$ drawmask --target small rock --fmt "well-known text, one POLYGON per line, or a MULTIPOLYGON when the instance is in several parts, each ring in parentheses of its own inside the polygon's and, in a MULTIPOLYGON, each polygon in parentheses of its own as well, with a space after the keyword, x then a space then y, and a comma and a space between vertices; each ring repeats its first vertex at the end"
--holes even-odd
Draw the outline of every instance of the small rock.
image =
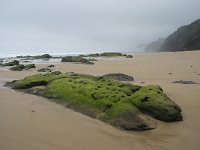
POLYGON ((54 67, 56 67, 52 64, 46 67, 51 67, 49 68, 54 67))
POLYGON ((143 81, 139 83, 143 84, 146 82, 143 81))
POLYGON ((200 84, 192 81, 191 81, 177 80, 179 81, 175 81, 171 83, 175 83, 186 84, 200 84))
POLYGON ((30 111, 33 112, 35 112, 35 110, 30 111))
POLYGON ((37 70, 37 72, 51 72, 51 69, 47 68, 44 68, 37 70))
POLYGON ((119 73, 109 73, 111 74, 106 74, 102 76, 109 79, 112 79, 122 81, 134 81, 134 78, 131 76, 125 74, 119 73))
POLYGON ((126 58, 133 58, 133 56, 131 55, 127 55, 126 58))
POLYGON ((168 73, 170 75, 173 73, 168 73))

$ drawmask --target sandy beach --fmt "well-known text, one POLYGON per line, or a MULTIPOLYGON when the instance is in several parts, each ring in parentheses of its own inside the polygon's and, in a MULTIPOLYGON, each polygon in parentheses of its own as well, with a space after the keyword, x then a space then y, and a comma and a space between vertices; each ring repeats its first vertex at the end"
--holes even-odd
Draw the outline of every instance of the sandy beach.
POLYGON ((54 70, 58 70, 62 72, 70 72, 83 73, 95 75, 102 75, 108 73, 123 73, 133 76, 135 80, 133 84, 145 85, 154 84, 160 85, 168 96, 182 108, 183 121, 179 122, 169 123, 158 121, 158 125, 157 129, 141 132, 120 130, 102 122, 73 111, 58 104, 49 101, 44 98, 28 94, 22 93, 3 87, 4 82, 23 78, 28 75, 37 74, 37 69, 48 66, 45 64, 36 64, 37 68, 29 71, 16 71, 0 70, 0 150, 21 150, 25 149, 32 150, 117 150, 169 150, 173 149, 178 150, 198 150, 200 147, 200 90, 200 51, 193 51, 189 52, 167 52, 159 53, 137 54, 130 59, 120 57, 118 58, 99 58, 94 65, 67 63, 56 64, 54 70), (188 80, 193 81, 199 84, 187 84, 171 83, 177 80, 188 80))

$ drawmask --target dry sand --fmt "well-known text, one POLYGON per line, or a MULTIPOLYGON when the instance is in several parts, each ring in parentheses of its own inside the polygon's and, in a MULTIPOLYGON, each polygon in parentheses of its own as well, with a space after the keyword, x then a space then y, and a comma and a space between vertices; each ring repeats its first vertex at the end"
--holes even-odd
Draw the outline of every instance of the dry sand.
MULTIPOLYGON (((31 71, 13 72, 0 70, 0 150, 80 150, 165 150, 169 150, 173 149, 178 150, 200 150, 200 84, 174 84, 173 81, 178 80, 191 80, 200 83, 200 55, 200 51, 195 52, 156 53, 152 54, 136 54, 133 59, 117 58, 113 58, 101 59, 93 65, 89 65, 66 63, 56 65, 55 70, 60 70, 66 73, 70 71, 80 73, 84 73, 96 75, 101 75, 106 73, 117 72, 128 74, 134 76, 135 80, 134 84, 139 84, 143 85, 150 84, 159 84, 164 90, 170 98, 180 105, 183 111, 183 122, 167 123, 159 121, 157 129, 143 132, 126 131, 118 129, 104 123, 68 109, 58 104, 48 101, 44 98, 18 92, 2 87, 2 83, 10 80, 22 78, 28 75, 37 73, 35 70, 31 71), (146 82, 142 84, 139 82, 146 82)), ((37 65, 38 69, 45 65, 37 65)))

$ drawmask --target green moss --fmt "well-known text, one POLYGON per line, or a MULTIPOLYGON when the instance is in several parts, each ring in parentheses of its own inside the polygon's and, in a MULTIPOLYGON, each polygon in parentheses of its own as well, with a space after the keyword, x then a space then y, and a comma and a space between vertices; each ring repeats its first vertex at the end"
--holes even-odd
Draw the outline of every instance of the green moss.
POLYGON ((77 62, 87 64, 95 64, 93 62, 89 61, 89 60, 84 58, 80 56, 65 56, 67 57, 63 57, 61 61, 62 62, 77 62))
POLYGON ((140 89, 139 91, 135 92, 135 94, 131 96, 131 100, 134 105, 141 111, 146 114, 150 115, 155 118, 161 120, 166 121, 170 121, 181 120, 182 118, 181 113, 180 115, 181 110, 179 106, 172 101, 170 99, 162 90, 159 86, 153 85, 148 85, 150 86, 145 86, 140 89))
POLYGON ((27 92, 43 96, 49 98, 53 98, 58 100, 63 103, 67 103, 67 106, 88 115, 105 121, 115 126, 118 126, 127 129, 136 129, 134 130, 150 129, 152 126, 145 122, 145 120, 152 120, 151 118, 143 119, 147 117, 143 113, 147 114, 153 117, 161 120, 170 121, 178 120, 177 118, 181 116, 179 107, 166 96, 160 87, 155 85, 147 86, 143 87, 122 82, 113 80, 106 79, 103 77, 96 77, 89 75, 70 73, 62 74, 59 72, 52 72, 54 73, 43 74, 39 74, 27 77, 22 80, 14 81, 8 84, 11 88, 18 89, 26 89, 27 92), (41 86, 38 89, 37 86, 41 86))
POLYGON ((58 78, 61 78, 66 75, 62 74, 63 75, 59 74, 55 74, 53 71, 52 73, 46 74, 38 74, 31 76, 29 76, 25 78, 22 80, 18 80, 8 83, 9 86, 14 89, 25 89, 30 88, 35 86, 46 85, 51 81, 58 78))
POLYGON ((36 68, 35 64, 27 64, 29 65, 25 65, 24 68, 24 69, 28 69, 27 70, 32 68, 36 68))
POLYGON ((25 66, 23 65, 16 65, 18 66, 11 67, 10 70, 13 71, 22 71, 23 70, 25 66))
POLYGON ((93 54, 84 55, 80 55, 78 56, 85 57, 97 57, 101 56, 97 53, 93 54))
POLYGON ((24 65, 20 64, 18 65, 17 65, 13 67, 10 68, 11 71, 22 71, 24 69, 29 70, 27 69, 36 68, 35 65, 36 64, 32 64, 24 65))
POLYGON ((101 53, 100 56, 110 57, 123 56, 122 53, 116 52, 103 52, 105 53, 101 53))

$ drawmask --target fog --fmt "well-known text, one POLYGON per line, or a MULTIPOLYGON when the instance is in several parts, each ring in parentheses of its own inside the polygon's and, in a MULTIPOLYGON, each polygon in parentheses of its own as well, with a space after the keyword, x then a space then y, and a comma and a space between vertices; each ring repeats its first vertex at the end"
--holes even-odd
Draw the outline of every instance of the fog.
POLYGON ((180 26, 191 23, 193 21, 199 18, 200 10, 199 8, 200 4, 200 0, 0 0, 0 52, 20 53, 27 53, 31 52, 40 53, 86 53, 106 51, 115 51, 130 52, 139 51, 138 45, 146 44, 159 38, 168 36, 180 26))

